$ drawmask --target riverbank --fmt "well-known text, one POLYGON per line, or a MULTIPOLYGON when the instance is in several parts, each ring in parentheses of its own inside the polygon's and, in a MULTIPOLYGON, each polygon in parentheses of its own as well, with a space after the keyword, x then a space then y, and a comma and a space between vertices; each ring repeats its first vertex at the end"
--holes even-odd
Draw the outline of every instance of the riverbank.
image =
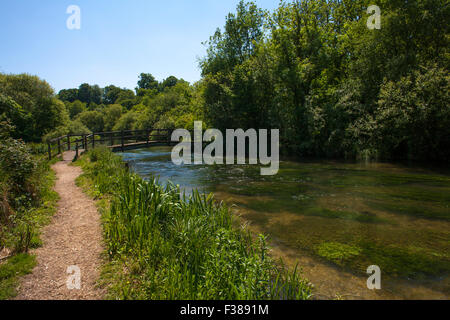
POLYGON ((236 229, 236 222, 231 212, 224 204, 215 202, 212 195, 206 196, 196 192, 189 196, 182 196, 178 187, 170 184, 163 186, 153 179, 146 181, 126 169, 120 157, 105 149, 95 149, 76 162, 85 171, 77 182, 91 195, 100 200, 105 240, 110 261, 104 268, 101 281, 108 287, 108 298, 115 299, 256 299, 309 299, 313 295, 308 282, 301 278, 296 270, 288 271, 274 262, 268 254, 268 248, 265 237, 261 235, 255 240, 247 229, 241 226, 236 229))
POLYGON ((299 262, 306 276, 315 286, 315 295, 320 298, 332 299, 338 296, 349 299, 444 299, 449 296, 450 280, 450 258, 447 251, 450 227, 450 177, 446 171, 441 172, 435 168, 413 167, 393 163, 321 161, 281 161, 279 174, 272 177, 262 177, 257 168, 248 165, 218 166, 191 165, 175 166, 170 159, 170 148, 160 147, 129 152, 121 154, 132 170, 145 179, 159 174, 161 182, 172 181, 186 190, 199 189, 206 193, 213 192, 217 199, 232 205, 237 215, 241 216, 255 232, 269 235, 274 253, 292 266, 299 262), (368 290, 366 284, 368 276, 366 270, 369 265, 378 265, 382 272, 382 290, 368 290))

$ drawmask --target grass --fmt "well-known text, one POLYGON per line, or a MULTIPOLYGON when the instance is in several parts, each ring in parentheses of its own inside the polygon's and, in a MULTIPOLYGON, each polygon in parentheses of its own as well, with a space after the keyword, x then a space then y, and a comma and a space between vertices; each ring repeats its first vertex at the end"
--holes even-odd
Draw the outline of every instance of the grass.
POLYGON ((206 195, 195 192, 189 197, 180 193, 180 188, 170 183, 165 186, 161 185, 156 178, 145 181, 136 175, 128 172, 120 158, 107 150, 102 148, 91 151, 77 162, 83 169, 84 173, 77 182, 86 189, 90 186, 89 194, 97 198, 107 197, 109 205, 104 202, 101 204, 105 240, 110 261, 103 271, 102 282, 109 287, 109 298, 114 299, 158 299, 167 300, 202 299, 210 300, 231 299, 247 300, 276 299, 309 299, 312 294, 310 283, 299 277, 297 269, 288 271, 271 259, 265 237, 261 234, 256 238, 246 229, 237 227, 231 211, 222 203, 217 203, 212 194, 206 195))
POLYGON ((10 258, 5 263, 0 265, 0 300, 5 300, 13 297, 17 295, 17 286, 19 279, 19 277, 30 273, 36 264, 35 257, 31 255, 25 253, 21 253, 10 258))
POLYGON ((40 228, 49 223, 51 217, 56 211, 56 205, 59 198, 57 193, 53 189, 56 178, 55 174, 50 168, 51 163, 44 161, 39 164, 39 170, 29 182, 33 184, 34 190, 40 196, 30 205, 18 206, 12 211, 7 224, 2 230, 3 246, 11 248, 14 254, 0 265, 0 300, 10 299, 17 295, 17 289, 19 282, 20 276, 30 273, 35 265, 35 256, 28 253, 29 249, 38 247, 42 244, 40 238, 40 228))

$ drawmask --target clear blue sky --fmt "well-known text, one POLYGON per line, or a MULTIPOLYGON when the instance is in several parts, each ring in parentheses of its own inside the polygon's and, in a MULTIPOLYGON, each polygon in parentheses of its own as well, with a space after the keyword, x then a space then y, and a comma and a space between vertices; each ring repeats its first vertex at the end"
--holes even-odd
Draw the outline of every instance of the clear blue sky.
MULTIPOLYGON (((209 39, 217 27, 223 27, 226 14, 234 11, 239 0, 68 0, 2 0, 0 4, 0 37, 2 46, 0 50, 0 73, 28 73, 36 75, 48 81, 56 91, 65 88, 77 87, 82 83, 98 84, 102 87, 110 84, 134 89, 140 72, 152 73, 159 81, 171 75, 193 82, 199 80, 198 58, 203 57, 205 53, 205 47, 200 43, 209 39), (68 30, 65 23, 69 16, 66 12, 68 5, 78 5, 81 10, 81 30, 68 30)), ((279 0, 256 0, 257 5, 265 9, 272 9, 278 6, 279 0)))

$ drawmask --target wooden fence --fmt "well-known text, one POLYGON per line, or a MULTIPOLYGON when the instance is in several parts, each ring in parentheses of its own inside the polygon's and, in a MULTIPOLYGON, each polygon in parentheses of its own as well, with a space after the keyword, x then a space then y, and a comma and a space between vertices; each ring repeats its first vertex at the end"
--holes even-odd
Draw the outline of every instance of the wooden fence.
POLYGON ((174 129, 147 129, 143 130, 132 130, 101 132, 97 132, 87 135, 67 135, 53 139, 48 142, 48 155, 50 160, 55 156, 61 155, 65 151, 72 150, 76 152, 76 157, 81 150, 87 151, 91 148, 95 148, 96 145, 104 145, 110 148, 114 151, 122 151, 139 148, 159 144, 171 145, 171 136, 174 129))

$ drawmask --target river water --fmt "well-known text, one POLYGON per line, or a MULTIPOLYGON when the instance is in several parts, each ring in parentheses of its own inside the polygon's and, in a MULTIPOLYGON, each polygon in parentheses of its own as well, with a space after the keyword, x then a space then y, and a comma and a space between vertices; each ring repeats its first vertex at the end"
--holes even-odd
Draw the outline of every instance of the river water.
POLYGON ((349 163, 329 161, 302 162, 296 161, 281 161, 279 173, 274 176, 260 176, 260 166, 238 165, 234 166, 174 165, 170 159, 170 147, 154 147, 121 154, 133 170, 144 178, 159 176, 160 182, 164 183, 170 180, 189 193, 195 188, 208 193, 213 192, 217 200, 224 200, 252 231, 268 234, 271 243, 273 256, 292 267, 298 264, 304 275, 315 287, 315 297, 319 299, 450 299, 450 174, 428 169, 384 163, 349 163), (368 290, 367 285, 367 267, 377 265, 381 270, 381 290, 368 290))

